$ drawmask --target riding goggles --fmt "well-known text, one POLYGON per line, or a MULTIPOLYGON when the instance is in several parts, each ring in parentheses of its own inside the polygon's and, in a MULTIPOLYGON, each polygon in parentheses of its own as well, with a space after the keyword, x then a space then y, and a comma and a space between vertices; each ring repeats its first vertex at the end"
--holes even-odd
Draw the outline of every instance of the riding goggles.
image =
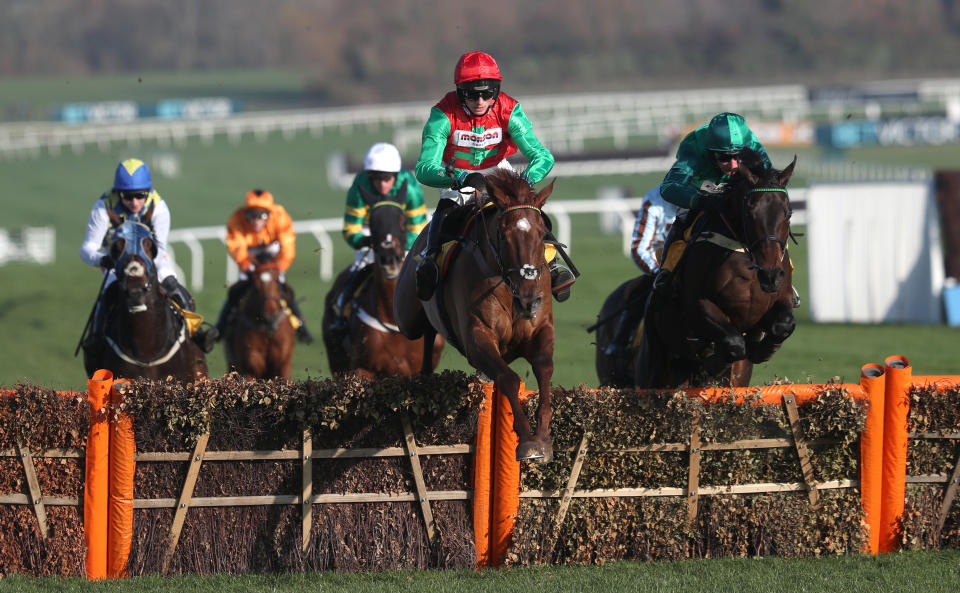
POLYGON ((269 211, 261 210, 247 210, 245 214, 246 218, 251 221, 257 220, 261 220, 266 221, 269 217, 269 211))
POLYGON ((734 151, 722 152, 716 151, 712 153, 714 157, 717 162, 722 163, 730 162, 736 159, 740 159, 742 155, 740 151, 734 151))
POLYGON ((369 180, 371 184, 383 182, 387 182, 395 178, 396 178, 397 173, 374 171, 367 171, 367 175, 369 180))
POLYGON ((126 201, 130 201, 138 199, 143 200, 148 199, 150 191, 148 190, 121 190, 118 192, 121 200, 126 201))

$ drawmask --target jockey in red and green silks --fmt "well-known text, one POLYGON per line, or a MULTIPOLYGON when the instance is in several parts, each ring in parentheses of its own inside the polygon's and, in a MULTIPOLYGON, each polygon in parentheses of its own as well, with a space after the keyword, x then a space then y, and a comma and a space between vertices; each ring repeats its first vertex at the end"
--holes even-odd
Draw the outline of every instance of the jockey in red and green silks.
POLYGON ((421 153, 415 169, 417 179, 425 185, 438 188, 450 188, 456 180, 447 174, 445 167, 453 157, 454 177, 462 183, 469 173, 483 171, 489 172, 501 165, 504 160, 519 150, 530 162, 523 174, 532 185, 540 182, 553 167, 554 159, 551 153, 542 145, 533 132, 531 123, 516 100, 505 93, 500 92, 493 106, 482 116, 475 116, 463 106, 456 91, 451 91, 433 107, 423 131, 421 153))
MULTIPOLYGON (((439 269, 434 259, 440 248, 440 230, 443 220, 453 207, 462 204, 462 188, 481 189, 485 187, 484 175, 498 168, 513 169, 506 159, 518 151, 526 157, 529 164, 520 175, 532 185, 542 181, 553 167, 554 158, 533 133, 532 125, 516 99, 500 91, 502 76, 494 58, 487 53, 473 51, 461 56, 455 68, 454 79, 456 90, 448 92, 432 109, 423 131, 421 153, 415 168, 416 177, 422 184, 441 189, 440 199, 428 229, 428 241, 417 268, 418 294, 423 301, 430 298, 439 279, 439 269)), ((567 300, 574 278, 571 272, 550 257, 554 292, 558 300, 567 300)))

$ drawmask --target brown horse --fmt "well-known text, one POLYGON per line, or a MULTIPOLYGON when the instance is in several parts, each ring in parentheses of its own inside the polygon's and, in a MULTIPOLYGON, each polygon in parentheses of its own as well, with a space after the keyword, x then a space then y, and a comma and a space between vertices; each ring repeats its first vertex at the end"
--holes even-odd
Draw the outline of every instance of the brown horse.
POLYGON ((139 222, 125 222, 117 227, 109 252, 115 264, 116 281, 111 284, 101 297, 105 324, 105 345, 94 350, 84 349, 84 364, 89 377, 98 369, 109 369, 116 377, 161 379, 170 376, 186 381, 207 376, 207 368, 204 353, 187 335, 186 323, 181 314, 169 303, 160 290, 154 259, 157 255, 157 247, 150 228, 139 222))
POLYGON ((290 377, 295 333, 291 320, 291 311, 285 299, 286 294, 280 278, 280 271, 273 262, 257 266, 250 274, 249 285, 239 302, 236 311, 226 325, 223 340, 228 369, 235 370, 249 378, 290 377))
MULTIPOLYGON (((519 438, 516 458, 550 460, 553 454, 549 428, 552 415, 550 383, 553 371, 554 332, 550 276, 544 256, 546 226, 540 209, 553 190, 553 183, 536 194, 523 178, 510 171, 497 171, 486 178, 492 205, 484 208, 470 223, 454 255, 447 260, 445 275, 430 301, 421 304, 416 293, 415 258, 407 258, 400 273, 394 301, 396 317, 400 330, 411 339, 425 335, 429 340, 437 331, 458 348, 473 367, 493 380, 497 388, 508 397, 514 416, 514 429, 519 438), (520 377, 508 364, 521 356, 531 364, 539 389, 536 433, 532 433, 531 426, 519 397, 520 377)), ((426 245, 426 233, 422 233, 411 249, 418 254, 426 245)))
POLYGON ((731 181, 731 190, 720 210, 706 213, 696 225, 679 272, 679 292, 673 304, 658 310, 647 310, 636 368, 637 387, 666 387, 699 386, 713 383, 748 386, 753 364, 768 361, 795 329, 792 298, 792 267, 785 247, 790 234, 791 209, 786 186, 794 170, 796 158, 782 171, 766 167, 754 152, 746 151, 740 173, 731 181))
POLYGON ((394 317, 393 300, 398 277, 404 260, 407 233, 404 207, 401 202, 376 198, 362 191, 361 195, 370 207, 369 229, 374 262, 360 270, 346 269, 340 273, 326 297, 322 327, 331 373, 336 374, 355 372, 368 377, 396 375, 411 376, 420 370, 426 357, 431 371, 438 365, 444 343, 442 335, 431 341, 432 347, 425 355, 424 338, 412 340, 401 334, 394 317), (351 313, 342 329, 334 329, 334 323, 338 315, 334 305, 340 292, 344 290, 351 274, 363 274, 365 278, 351 285, 360 287, 355 296, 349 295, 351 313))

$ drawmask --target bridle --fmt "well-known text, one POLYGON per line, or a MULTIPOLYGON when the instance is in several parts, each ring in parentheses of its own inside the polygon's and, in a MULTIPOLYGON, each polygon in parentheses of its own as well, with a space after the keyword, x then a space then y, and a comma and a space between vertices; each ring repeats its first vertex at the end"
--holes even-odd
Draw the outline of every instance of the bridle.
MULTIPOLYGON (((382 200, 372 205, 371 209, 374 210, 383 206, 387 206, 394 207, 400 210, 403 215, 405 212, 404 205, 398 202, 389 200, 382 200)), ((399 234, 395 237, 392 237, 390 241, 381 241, 380 243, 381 247, 389 249, 389 248, 393 247, 394 242, 400 241, 403 236, 402 231, 406 229, 401 229, 401 234, 399 234)), ((405 252, 405 241, 401 244, 405 252)), ((372 219, 372 212, 371 217, 372 219)))
POLYGON ((720 217, 725 225, 734 237, 743 237, 737 239, 752 262, 751 270, 760 267, 755 253, 761 245, 768 242, 776 242, 780 248, 780 257, 777 265, 782 264, 786 254, 786 239, 781 239, 773 234, 760 237, 748 244, 749 239, 748 226, 749 194, 756 193, 781 192, 787 196, 785 215, 788 225, 788 237, 793 239, 796 244, 796 239, 789 227, 789 221, 792 215, 787 188, 781 187, 756 187, 747 190, 741 198, 742 204, 740 211, 740 221, 741 233, 737 234, 723 213, 719 212, 720 217))
MULTIPOLYGON (((257 281, 253 279, 252 286, 253 290, 249 292, 247 298, 256 298, 256 303, 258 313, 251 321, 247 315, 244 318, 253 322, 253 326, 256 327, 262 324, 270 334, 275 332, 282 321, 286 318, 289 313, 289 307, 282 296, 266 295, 257 285, 257 281), (276 302, 279 312, 268 317, 264 315, 265 305, 270 302, 276 302), (261 323, 257 323, 258 318, 261 323)), ((279 286, 279 278, 271 271, 260 271, 260 284, 266 284, 262 277, 263 274, 271 274, 270 282, 275 283, 279 286)))
POLYGON ((505 268, 501 256, 503 245, 505 240, 502 223, 503 216, 508 213, 519 210, 533 210, 542 216, 540 208, 530 205, 521 204, 508 207, 497 213, 497 245, 493 250, 494 256, 501 271, 501 279, 510 289, 513 296, 519 298, 519 287, 512 279, 511 273, 516 273, 521 280, 537 280, 546 266, 545 262, 535 265, 526 262, 517 267, 505 268))

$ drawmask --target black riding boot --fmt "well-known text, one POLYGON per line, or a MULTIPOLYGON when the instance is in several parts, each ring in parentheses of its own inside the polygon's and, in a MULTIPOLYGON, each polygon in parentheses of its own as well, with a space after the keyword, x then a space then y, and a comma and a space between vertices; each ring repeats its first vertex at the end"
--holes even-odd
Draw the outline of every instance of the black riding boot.
POLYGON ((439 267, 435 258, 442 248, 441 237, 441 227, 446 216, 457 204, 453 200, 441 199, 435 211, 428 230, 427 241, 427 247, 421 254, 421 260, 416 267, 417 297, 422 301, 427 301, 432 297, 439 280, 439 267))
POLYGON ((307 328, 304 317, 296 300, 293 290, 289 285, 284 283, 283 287, 286 297, 286 301, 293 314, 297 317, 300 323, 296 331, 297 339, 304 344, 309 344, 313 343, 314 339, 312 335, 307 328))
POLYGON ((347 309, 354 296, 365 277, 369 266, 364 267, 353 271, 348 277, 343 287, 337 296, 334 306, 334 311, 336 315, 330 326, 330 331, 346 331, 348 328, 348 315, 347 309))
POLYGON ((567 268, 558 262, 556 258, 550 263, 549 267, 551 278, 551 290, 555 299, 559 302, 563 302, 570 297, 571 289, 572 284, 576 281, 574 274, 567 268))
MULTIPOLYGON (((161 282, 161 286, 168 298, 174 301, 183 309, 192 312, 196 312, 195 302, 190 294, 184 286, 179 283, 175 276, 169 276, 161 282)), ((210 326, 208 329, 198 328, 191 339, 206 353, 211 352, 220 335, 219 330, 214 326, 210 326)))
POLYGON ((544 238, 545 242, 558 246, 558 255, 549 263, 549 269, 551 276, 551 291, 558 302, 563 302, 569 298, 570 294, 570 288, 576 280, 577 276, 561 263, 560 264, 561 256, 559 251, 562 246, 552 233, 552 223, 549 217, 545 213, 541 212, 542 217, 548 230, 544 238))
POLYGON ((661 268, 658 272, 654 280, 651 292, 649 307, 655 310, 662 310, 664 306, 669 302, 672 296, 673 272, 667 269, 661 268))

